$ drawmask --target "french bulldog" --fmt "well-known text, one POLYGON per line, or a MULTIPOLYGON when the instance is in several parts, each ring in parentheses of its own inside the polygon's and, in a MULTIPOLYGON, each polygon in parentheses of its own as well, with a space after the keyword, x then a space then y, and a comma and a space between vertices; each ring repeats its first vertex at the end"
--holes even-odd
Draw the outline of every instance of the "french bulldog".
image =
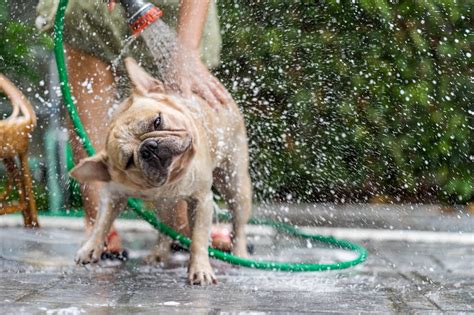
MULTIPOLYGON (((187 279, 190 284, 206 285, 217 283, 208 255, 208 247, 213 214, 212 186, 218 191, 226 202, 232 214, 232 253, 247 258, 245 227, 251 212, 251 184, 248 167, 249 163, 247 137, 243 117, 233 101, 216 111, 198 97, 191 100, 166 91, 163 83, 152 77, 131 58, 126 58, 125 63, 131 83, 131 94, 117 109, 112 116, 106 139, 105 149, 93 156, 82 160, 69 174, 82 183, 97 181, 103 182, 98 217, 90 237, 78 251, 74 260, 79 264, 98 263, 104 248, 104 240, 115 218, 125 206, 128 197, 141 198, 155 203, 158 216, 166 223, 172 223, 176 205, 185 202, 191 230, 191 243, 187 279)), ((161 236, 155 251, 156 256, 166 255, 171 241, 167 237, 161 236)))

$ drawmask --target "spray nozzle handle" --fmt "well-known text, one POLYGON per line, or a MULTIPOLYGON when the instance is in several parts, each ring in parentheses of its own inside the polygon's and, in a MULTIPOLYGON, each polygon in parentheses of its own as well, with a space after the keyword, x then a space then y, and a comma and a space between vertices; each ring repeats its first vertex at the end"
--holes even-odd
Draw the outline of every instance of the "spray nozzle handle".
POLYGON ((162 11, 152 4, 145 0, 120 0, 120 2, 126 11, 127 21, 132 30, 133 34, 136 35, 143 31, 146 27, 154 22, 163 15, 162 11))

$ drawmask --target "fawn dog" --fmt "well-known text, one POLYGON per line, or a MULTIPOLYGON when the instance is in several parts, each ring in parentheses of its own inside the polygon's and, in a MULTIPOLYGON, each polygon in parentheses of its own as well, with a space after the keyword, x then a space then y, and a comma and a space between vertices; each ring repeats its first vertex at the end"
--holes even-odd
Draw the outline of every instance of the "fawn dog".
MULTIPOLYGON (((165 223, 169 221, 178 202, 186 201, 191 231, 190 258, 188 268, 188 281, 192 284, 206 285, 217 282, 209 261, 208 246, 213 210, 211 187, 215 187, 227 203, 233 218, 232 253, 242 257, 247 257, 245 227, 251 212, 251 184, 248 167, 248 152, 247 137, 243 118, 235 103, 231 102, 217 112, 200 99, 191 101, 166 92, 162 83, 152 77, 131 58, 126 58, 125 63, 132 86, 132 93, 118 108, 114 114, 107 134, 105 150, 81 161, 71 172, 71 176, 82 182, 103 181, 99 214, 90 237, 78 252, 75 259, 78 264, 97 263, 104 249, 104 240, 113 222, 129 197, 135 197, 155 202, 158 215, 165 223)), ((165 254, 169 243, 166 237, 160 237, 160 246, 165 254)))

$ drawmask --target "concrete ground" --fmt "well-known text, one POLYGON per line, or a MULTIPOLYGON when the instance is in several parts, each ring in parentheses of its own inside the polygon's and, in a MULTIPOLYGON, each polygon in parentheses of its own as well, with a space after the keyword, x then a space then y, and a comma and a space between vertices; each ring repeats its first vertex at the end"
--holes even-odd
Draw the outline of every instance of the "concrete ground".
MULTIPOLYGON (((368 260, 363 264, 348 270, 313 273, 291 273, 263 271, 232 267, 224 263, 212 261, 220 284, 208 287, 191 287, 185 281, 187 253, 176 254, 167 264, 149 266, 142 262, 157 235, 144 222, 123 220, 118 224, 132 259, 123 264, 104 264, 94 267, 78 267, 73 264, 72 257, 83 239, 81 219, 58 219, 41 217, 42 229, 35 231, 25 230, 17 226, 21 221, 19 217, 5 216, 0 218, 0 314, 85 314, 174 313, 207 314, 322 313, 474 313, 474 233, 472 216, 462 212, 443 216, 449 227, 439 228, 442 216, 425 216, 425 229, 414 229, 415 223, 410 223, 410 229, 393 228, 392 215, 401 209, 395 209, 384 219, 384 211, 370 210, 377 220, 392 226, 385 229, 371 224, 358 228, 333 218, 332 224, 324 227, 307 227, 312 232, 335 235, 363 244, 369 251, 368 260), (459 220, 458 231, 452 231, 452 225, 459 220)), ((255 247, 254 257, 290 261, 325 262, 343 260, 353 257, 351 252, 325 248, 318 245, 278 236, 269 228, 249 228, 249 238, 255 247)), ((424 219, 407 216, 404 220, 420 221, 424 219)), ((365 212, 365 221, 370 223, 370 215, 365 212)))

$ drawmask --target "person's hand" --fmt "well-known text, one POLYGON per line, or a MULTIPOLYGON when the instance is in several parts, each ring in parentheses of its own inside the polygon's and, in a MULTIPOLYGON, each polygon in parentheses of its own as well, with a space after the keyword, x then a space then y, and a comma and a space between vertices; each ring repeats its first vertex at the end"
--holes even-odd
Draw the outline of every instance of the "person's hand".
POLYGON ((165 85, 171 83, 169 87, 182 93, 183 97, 190 97, 194 94, 196 94, 208 102, 210 106, 217 110, 221 106, 226 106, 232 99, 230 95, 226 89, 217 78, 212 75, 200 59, 199 52, 179 45, 180 46, 175 54, 171 59, 168 67, 169 71, 165 75, 165 85), (169 74, 171 80, 166 79, 169 74))
MULTIPOLYGON (((168 65, 164 65, 164 70, 163 77, 165 85, 172 90, 180 92, 185 97, 190 97, 195 94, 203 98, 212 107, 217 110, 219 106, 226 105, 232 101, 232 97, 218 79, 211 74, 205 65, 201 62, 199 51, 177 39, 178 42, 174 48, 170 48, 175 51, 171 53, 170 59, 167 58, 170 56, 161 56, 168 65)), ((113 10, 117 0, 107 0, 109 12, 113 10)))

